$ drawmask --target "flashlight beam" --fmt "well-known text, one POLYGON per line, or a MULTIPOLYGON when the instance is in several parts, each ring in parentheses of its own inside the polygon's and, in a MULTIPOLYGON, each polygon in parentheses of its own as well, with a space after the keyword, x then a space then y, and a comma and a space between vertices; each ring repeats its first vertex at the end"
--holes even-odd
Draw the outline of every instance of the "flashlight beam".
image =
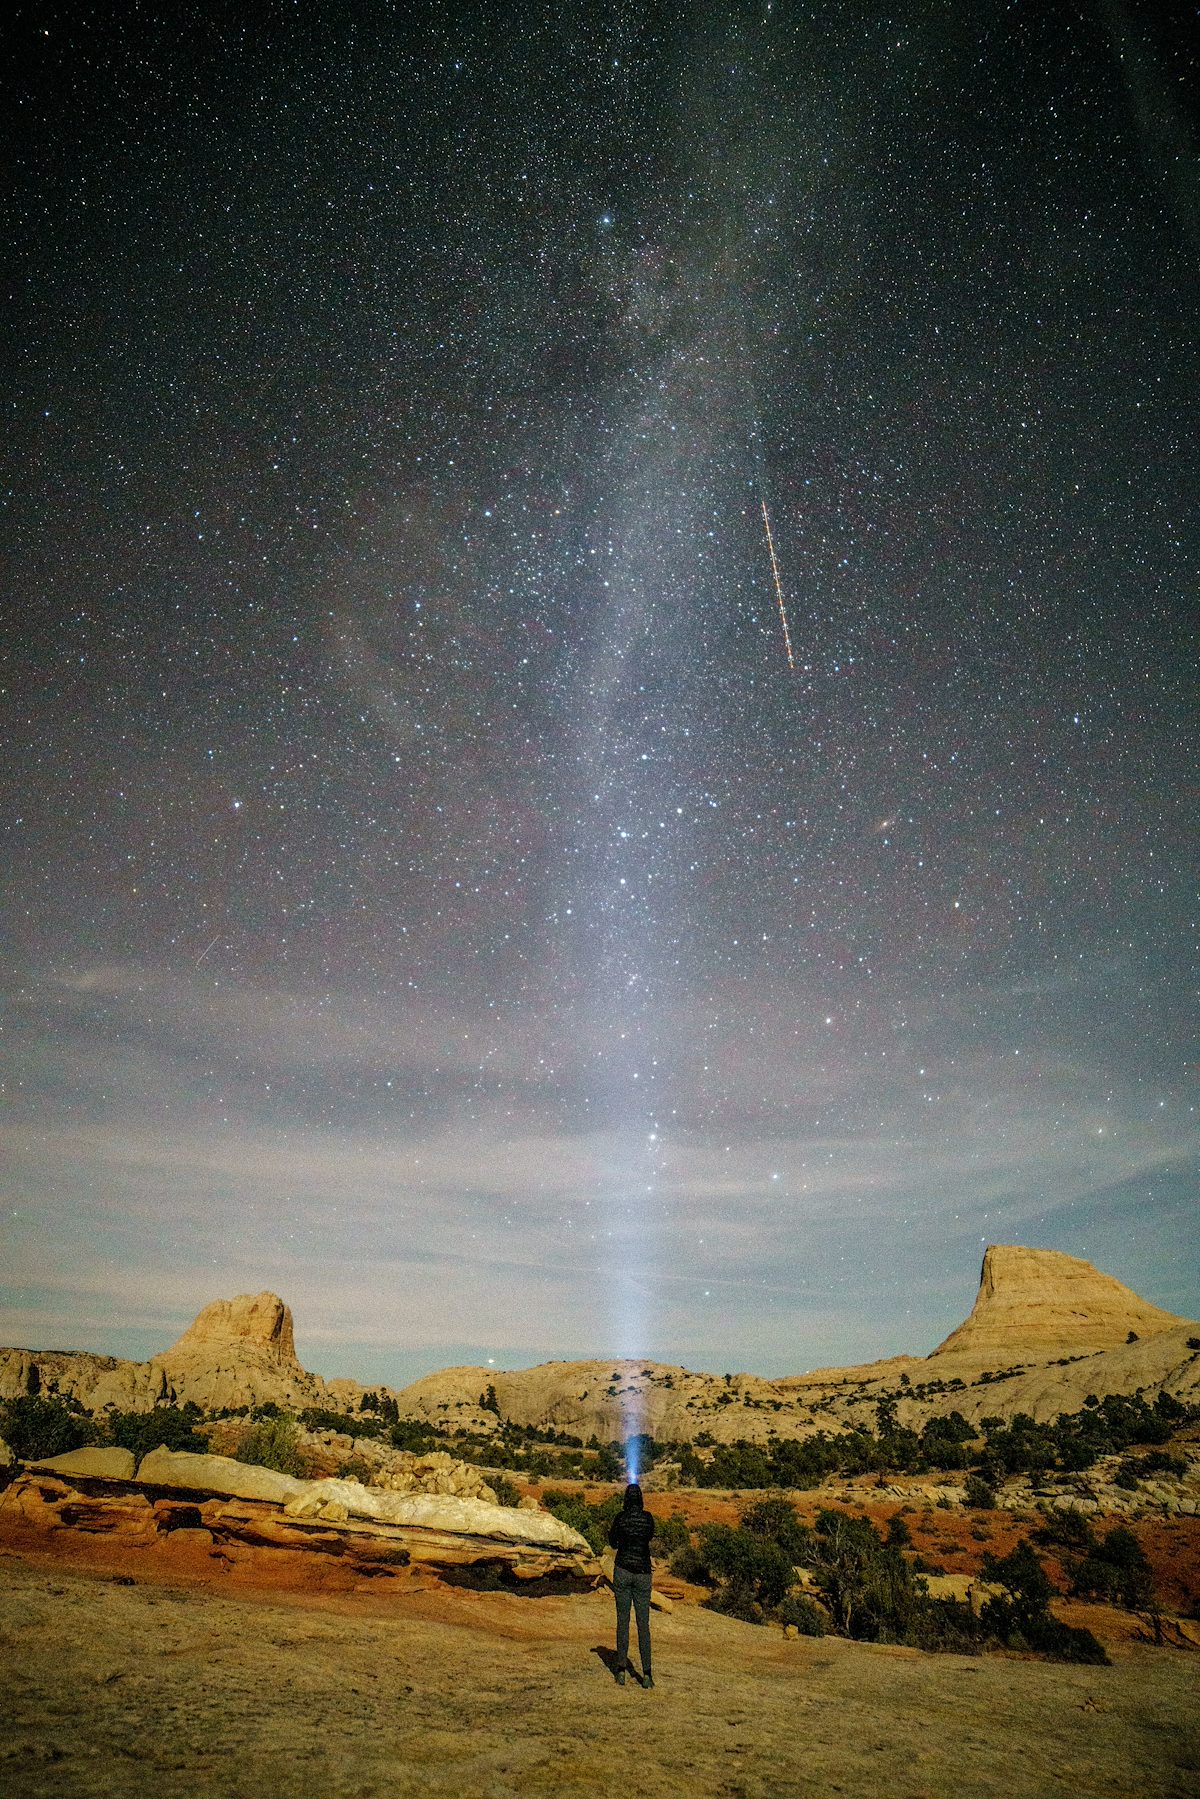
POLYGON ((763 519, 781 622, 786 653, 789 668, 794 670, 795 664, 779 569, 767 505, 764 498, 761 505, 763 519))

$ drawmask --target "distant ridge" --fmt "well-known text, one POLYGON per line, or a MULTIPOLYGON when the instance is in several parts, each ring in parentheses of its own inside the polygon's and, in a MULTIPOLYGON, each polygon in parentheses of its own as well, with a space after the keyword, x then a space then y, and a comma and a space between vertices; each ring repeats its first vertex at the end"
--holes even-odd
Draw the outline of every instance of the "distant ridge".
MULTIPOLYGON (((968 1419, 1025 1412, 1041 1420, 1079 1409, 1089 1394, 1167 1392, 1192 1404, 1200 1400, 1200 1326, 1150 1305, 1120 1282, 1079 1259, 1054 1251, 995 1244, 987 1249, 972 1313, 928 1356, 910 1356, 774 1379, 742 1374, 719 1377, 640 1359, 548 1363, 514 1372, 483 1366, 443 1369, 399 1390, 372 1386, 396 1402, 398 1416, 449 1431, 493 1432, 498 1420, 613 1443, 641 1430, 663 1439, 761 1442, 854 1428, 873 1421, 875 1404, 886 1397, 904 1423, 918 1429, 929 1417, 957 1409, 968 1419)), ((368 1387, 351 1380, 326 1380, 305 1370, 296 1356, 292 1312, 278 1295, 267 1291, 209 1303, 172 1346, 145 1364, 79 1352, 0 1349, 0 1399, 38 1392, 73 1396, 89 1409, 148 1410, 157 1403, 193 1401, 210 1411, 272 1403, 293 1410, 316 1406, 356 1413, 368 1387)))

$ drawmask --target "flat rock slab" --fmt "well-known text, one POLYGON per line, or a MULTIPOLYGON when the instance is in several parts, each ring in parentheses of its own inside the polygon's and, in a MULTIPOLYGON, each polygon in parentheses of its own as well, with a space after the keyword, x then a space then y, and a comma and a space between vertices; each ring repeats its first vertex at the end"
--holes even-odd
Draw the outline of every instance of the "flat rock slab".
POLYGON ((35 1469, 66 1475, 76 1475, 95 1478, 128 1481, 134 1478, 135 1458, 130 1450, 118 1447, 88 1447, 41 1459, 31 1464, 35 1469))
POLYGON ((196 1491, 209 1491, 247 1499, 259 1499, 284 1504, 304 1493, 311 1484, 274 1470, 220 1456, 170 1450, 162 1446, 144 1457, 137 1469, 137 1480, 142 1484, 196 1491))

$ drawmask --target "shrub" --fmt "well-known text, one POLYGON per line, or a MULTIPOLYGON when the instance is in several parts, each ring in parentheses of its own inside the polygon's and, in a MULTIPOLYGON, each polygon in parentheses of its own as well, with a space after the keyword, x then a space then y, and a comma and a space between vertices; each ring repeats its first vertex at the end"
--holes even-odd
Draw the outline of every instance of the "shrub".
POLYGON ((972 1472, 968 1475, 964 1484, 963 1502, 968 1508, 990 1510, 996 1507, 996 1491, 989 1481, 980 1474, 972 1472))
POLYGON ((264 1419, 252 1426, 243 1438, 236 1451, 235 1459, 242 1463, 258 1465, 291 1475, 301 1475, 302 1467, 298 1445, 298 1426, 293 1418, 285 1414, 279 1414, 264 1419))
POLYGON ((714 1598, 714 1608, 732 1611, 736 1616, 747 1616, 746 1607, 759 1614, 779 1604, 793 1583, 794 1573, 791 1558, 778 1544, 744 1529, 721 1524, 706 1525, 698 1533, 697 1551, 709 1579, 719 1588, 714 1598), (736 1610, 732 1600, 739 1597, 740 1608, 736 1610))
POLYGON ((425 1421, 398 1420, 391 1425, 388 1434, 388 1440, 394 1448, 414 1453, 421 1453, 442 1445, 437 1432, 425 1421))
POLYGON ((665 1520, 657 1521, 654 1542, 655 1551, 665 1557, 672 1557, 677 1551, 691 1544, 691 1531, 683 1515, 676 1511, 665 1520))
POLYGON ((1119 1465, 1113 1477, 1115 1483, 1128 1490, 1134 1490, 1144 1480, 1161 1473, 1178 1477, 1186 1474, 1188 1465, 1183 1458, 1162 1450, 1155 1450, 1144 1456, 1125 1458, 1119 1465))
POLYGON ((1109 1530, 1102 1540, 1089 1542, 1086 1556, 1072 1571, 1072 1592, 1079 1596, 1099 1598, 1122 1604, 1130 1610, 1145 1609, 1151 1605, 1154 1597, 1152 1569, 1134 1534, 1127 1527, 1117 1526, 1109 1530))
POLYGON ((181 1408, 171 1405, 159 1406, 147 1412, 115 1412, 107 1419, 107 1431, 111 1443, 130 1450, 139 1462, 144 1456, 160 1446, 176 1451, 208 1453, 209 1441, 195 1429, 203 1414, 193 1401, 181 1408))
POLYGON ((301 1411, 300 1420, 307 1429, 314 1431, 330 1431, 354 1437, 377 1437, 383 1435, 387 1427, 382 1418, 352 1416, 329 1408, 311 1407, 301 1411))
POLYGON ((23 1461, 40 1460, 94 1443, 97 1434, 89 1420, 82 1417, 61 1399, 24 1395, 5 1402, 0 1408, 0 1436, 7 1442, 15 1457, 23 1461))
POLYGON ((504 1475, 496 1475, 490 1478, 489 1483, 496 1495, 496 1502, 502 1506, 517 1507, 521 1496, 516 1484, 504 1475))
POLYGON ((755 1536, 775 1544, 787 1554, 794 1564, 811 1546, 812 1532, 800 1522, 794 1506, 783 1498, 771 1497, 760 1501, 747 1509, 741 1520, 742 1528, 755 1536))
POLYGON ((1024 1538, 1007 1557, 984 1556, 981 1566, 983 1578, 1003 1586, 1006 1596, 986 1601, 980 1618, 984 1626, 1014 1648, 1029 1647, 1057 1660, 1097 1665, 1106 1664, 1108 1659, 1092 1632, 1063 1625, 1048 1612, 1049 1601, 1055 1591, 1030 1542, 1024 1538))
POLYGON ((865 1640, 908 1641, 924 1592, 916 1586, 912 1570, 897 1547, 888 1547, 870 1522, 831 1508, 818 1513, 811 1570, 836 1626, 850 1636, 865 1640))
POLYGON ((1035 1540, 1042 1545, 1062 1548, 1075 1552, 1086 1552, 1094 1545, 1094 1533, 1088 1517, 1075 1506, 1054 1508, 1048 1515, 1045 1522, 1035 1533, 1035 1540))
POLYGON ((777 1607, 775 1616, 779 1623, 795 1626, 802 1636, 823 1637, 828 1630, 828 1622, 823 1611, 812 1599, 802 1593, 789 1593, 777 1607))
POLYGON ((622 1508, 622 1495, 614 1494, 594 1507, 581 1495, 548 1489, 542 1496, 542 1505, 554 1516, 581 1533, 595 1552, 600 1553, 607 1544, 609 1530, 613 1519, 622 1508))

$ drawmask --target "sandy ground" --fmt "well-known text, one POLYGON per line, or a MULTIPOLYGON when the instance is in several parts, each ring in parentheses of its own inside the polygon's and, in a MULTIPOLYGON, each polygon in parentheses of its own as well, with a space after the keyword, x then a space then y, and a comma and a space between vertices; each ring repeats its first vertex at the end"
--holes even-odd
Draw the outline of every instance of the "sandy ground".
POLYGON ((557 1795, 888 1795, 888 1799, 968 1799, 1071 1794, 1077 1799, 1200 1794, 1196 1655, 1130 1645, 1111 1668, 1071 1668, 1006 1657, 932 1657, 827 1639, 794 1641, 687 1606, 654 1618, 656 1691, 616 1687, 607 1664, 613 1621, 607 1593, 545 1598, 457 1590, 405 1574, 342 1593, 268 1593, 129 1575, 12 1550, 0 1556, 0 1791, 12 1796, 171 1795, 557 1795))

